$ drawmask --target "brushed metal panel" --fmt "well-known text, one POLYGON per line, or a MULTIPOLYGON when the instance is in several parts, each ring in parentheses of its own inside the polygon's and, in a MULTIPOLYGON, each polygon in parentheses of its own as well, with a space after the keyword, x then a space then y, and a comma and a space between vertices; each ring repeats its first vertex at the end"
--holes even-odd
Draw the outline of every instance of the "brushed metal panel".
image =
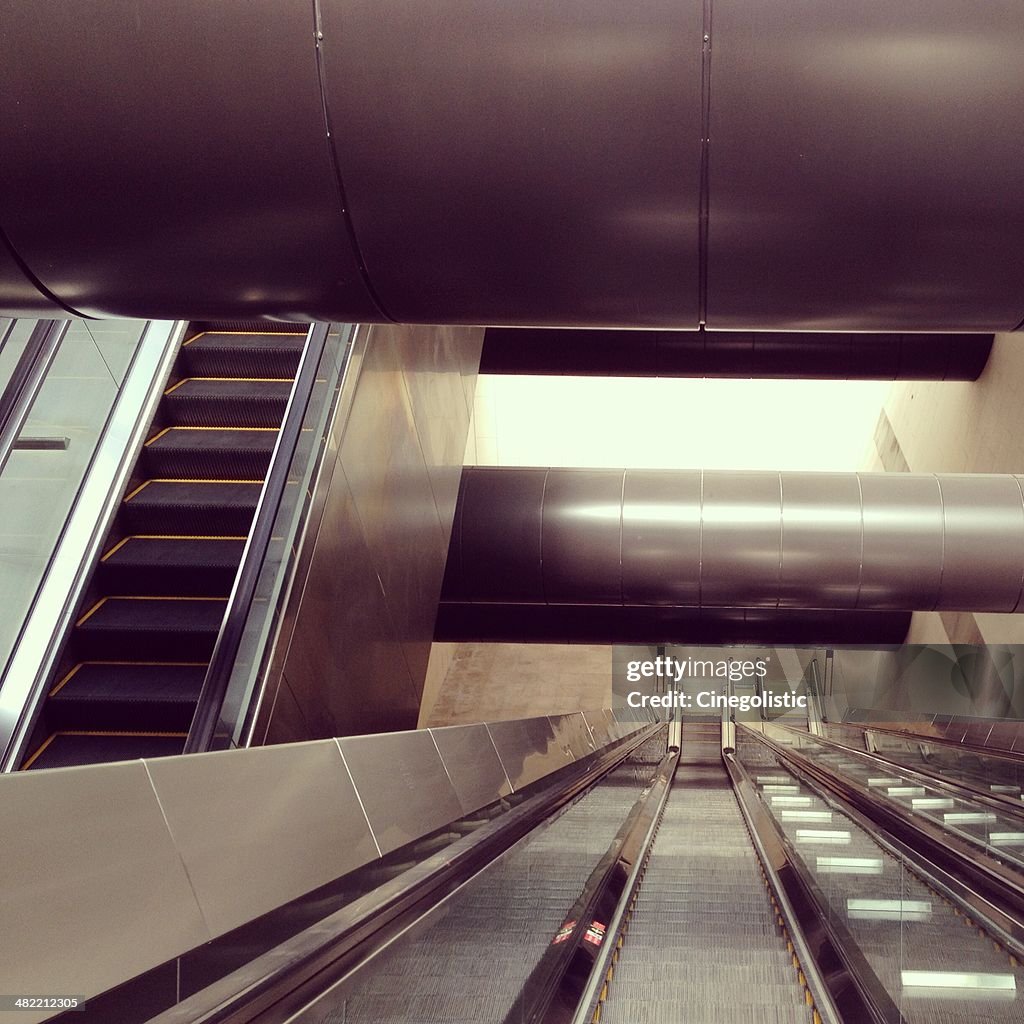
POLYGON ((547 718, 528 719, 488 723, 488 728, 502 764, 514 790, 518 791, 538 779, 570 763, 572 759, 559 744, 551 723, 547 718))
POLYGON ((0 932, 4 937, 0 969, 0 990, 4 993, 94 995, 211 938, 142 761, 2 776, 0 817, 3 851, 0 861, 0 932))
POLYGON ((1024 98, 1019 52, 1024 30, 1024 6, 1008 2, 966 7, 961 0, 912 0, 898 5, 856 0, 840 5, 791 0, 754 4, 741 0, 715 0, 712 69, 707 323, 710 328, 817 330, 1010 330, 1024 317, 1024 265, 1017 256, 1024 227, 1024 164, 1015 127, 1024 98))
POLYGON ((400 340, 406 329, 381 325, 373 327, 345 433, 340 442, 340 460, 357 508, 361 528, 417 693, 425 677, 448 545, 446 531, 442 529, 424 451, 416 425, 416 418, 406 379, 407 348, 400 340))
POLYGON ((418 701, 388 604, 362 530, 362 524, 344 472, 339 463, 334 472, 284 670, 312 739, 415 727, 418 701), (362 681, 359 687, 338 684, 343 679, 362 681))
POLYGON ((936 607, 955 610, 981 608, 992 611, 1011 612, 1017 610, 1024 588, 1024 500, 1017 480, 1013 477, 989 475, 942 475, 938 482, 942 498, 943 538, 942 576, 936 607))
POLYGON ((460 534, 453 542, 461 554, 461 579, 466 599, 484 601, 501 599, 508 592, 515 600, 544 602, 544 585, 542 576, 541 529, 544 493, 548 473, 547 469, 524 469, 508 475, 500 470, 480 467, 464 469, 461 501, 463 508, 460 534))
POLYGON ((621 470, 558 469, 549 471, 543 501, 542 550, 544 593, 549 605, 573 602, 622 604, 621 535, 621 508, 625 473, 621 470))
POLYGON ((623 603, 697 605, 700 597, 701 471, 644 471, 626 470, 623 490, 621 556, 623 603))
POLYGON ((268 314, 282 319, 379 320, 383 317, 363 283, 332 161, 319 82, 311 10, 270 0, 225 0, 219 3, 157 4, 140 11, 133 4, 80 0, 57 16, 35 4, 9 4, 4 13, 5 56, 0 68, 0 128, 5 158, 0 169, 0 221, 17 251, 50 290, 84 314, 176 319, 250 318, 268 314), (244 40, 244 59, 233 59, 244 40))
POLYGON ((147 763, 162 809, 213 936, 220 935, 373 859, 378 855, 353 785, 334 740, 312 742, 153 760, 147 763))
POLYGON ((781 524, 780 473, 707 471, 703 474, 700 602, 702 606, 735 606, 740 605, 773 607, 777 604, 780 570, 782 525, 781 524))
POLYGON ((783 472, 781 476, 782 502, 782 559, 779 580, 779 606, 793 608, 855 608, 857 600, 860 580, 862 536, 860 489, 857 478, 852 474, 783 472))
POLYGON ((578 760, 592 753, 596 749, 580 711, 564 715, 548 716, 557 739, 567 747, 573 759, 578 760))
POLYGON ((610 720, 604 709, 596 711, 588 711, 582 712, 597 747, 601 748, 611 741, 610 720))
POLYGON ((325 0, 320 4, 328 107, 333 117, 333 140, 367 270, 391 315, 402 321, 545 325, 696 326, 698 319, 698 197, 701 126, 700 88, 701 6, 669 0, 646 0, 629 6, 604 0, 523 0, 514 4, 483 4, 470 0, 381 4, 372 0, 325 0))
POLYGON ((942 514, 938 484, 934 477, 897 473, 892 474, 859 474, 863 500, 863 545, 861 586, 857 607, 877 609, 932 609, 937 601, 942 570, 942 514))
POLYGON ((486 726, 481 724, 428 729, 433 738, 464 814, 469 814, 501 797, 510 795, 511 788, 486 726))
POLYGON ((385 854, 462 816, 463 810, 444 763, 429 731, 420 731, 341 739, 337 741, 347 764, 381 853, 385 854))

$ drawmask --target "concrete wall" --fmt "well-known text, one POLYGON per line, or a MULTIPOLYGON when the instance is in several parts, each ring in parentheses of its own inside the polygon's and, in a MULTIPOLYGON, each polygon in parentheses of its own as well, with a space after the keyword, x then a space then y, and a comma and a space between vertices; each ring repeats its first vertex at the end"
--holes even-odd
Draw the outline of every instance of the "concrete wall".
POLYGON ((370 327, 360 375, 347 411, 334 425, 322 475, 329 483, 319 527, 311 533, 312 555, 304 591, 294 597, 286 617, 295 617, 291 643, 277 654, 254 741, 271 743, 415 728, 428 665, 435 619, 469 428, 483 328, 380 326, 370 327))
POLYGON ((579 645, 461 643, 457 644, 436 644, 433 666, 438 675, 431 692, 426 693, 420 716, 420 727, 463 724, 564 713, 612 705, 612 646, 579 645))

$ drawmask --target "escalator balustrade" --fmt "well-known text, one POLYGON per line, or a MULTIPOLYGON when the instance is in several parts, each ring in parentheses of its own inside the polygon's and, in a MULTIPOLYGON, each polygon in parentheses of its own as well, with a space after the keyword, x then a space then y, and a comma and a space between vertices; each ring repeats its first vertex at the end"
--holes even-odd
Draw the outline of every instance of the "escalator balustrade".
POLYGON ((304 343, 305 332, 296 328, 256 333, 218 329, 218 325, 191 324, 102 554, 46 700, 32 751, 22 769, 38 769, 181 753, 268 469, 304 343))

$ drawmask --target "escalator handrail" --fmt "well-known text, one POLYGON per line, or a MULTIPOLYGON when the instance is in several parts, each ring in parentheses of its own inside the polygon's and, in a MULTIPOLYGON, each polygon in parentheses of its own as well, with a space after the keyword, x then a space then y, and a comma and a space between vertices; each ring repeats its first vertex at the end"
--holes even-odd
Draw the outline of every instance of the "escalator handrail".
POLYGON ((747 730, 774 753, 788 770, 830 796, 843 813, 871 831, 876 842, 884 841, 914 863, 917 872, 933 887, 946 889, 972 913, 984 919, 1012 953, 1024 960, 1024 885, 1017 874, 983 855, 963 840, 897 805, 883 803, 878 795, 829 769, 798 751, 754 730, 747 730))
POLYGON ((806 978, 822 1020, 870 1021, 874 1024, 899 1024, 904 1018, 852 938, 827 909, 827 903, 814 880, 794 854, 785 837, 762 804, 748 773, 733 751, 722 755, 733 790, 759 859, 784 917, 790 924, 790 938, 799 954, 800 968, 806 978))
POLYGON ((12 452, 50 367, 70 324, 70 320, 39 320, 34 327, 7 383, 0 395, 0 472, 1 474, 12 452))
POLYGON ((272 538, 279 508, 282 501, 331 326, 321 321, 310 326, 280 428, 226 609, 200 693, 199 700, 182 753, 197 753, 211 749, 220 721, 221 713, 260 577, 272 538))
MULTIPOLYGON (((372 958, 381 946, 440 903, 448 895, 585 792, 665 726, 658 722, 645 725, 597 750, 562 778, 545 787, 497 818, 309 928, 235 972, 150 1019, 151 1024, 229 1024, 280 1018, 278 1011, 283 1005, 293 1012, 331 985, 337 973, 350 974, 372 958)), ((73 1022, 71 1011, 56 1019, 73 1022)))

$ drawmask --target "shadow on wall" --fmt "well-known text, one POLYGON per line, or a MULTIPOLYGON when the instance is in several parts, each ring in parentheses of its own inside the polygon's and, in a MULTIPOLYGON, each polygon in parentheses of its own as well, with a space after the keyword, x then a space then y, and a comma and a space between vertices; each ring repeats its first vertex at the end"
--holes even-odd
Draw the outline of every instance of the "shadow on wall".
POLYGON ((1024 718, 1024 645, 907 645, 887 650, 836 650, 831 694, 839 712, 847 707, 938 714, 952 714, 994 718, 1024 718))

